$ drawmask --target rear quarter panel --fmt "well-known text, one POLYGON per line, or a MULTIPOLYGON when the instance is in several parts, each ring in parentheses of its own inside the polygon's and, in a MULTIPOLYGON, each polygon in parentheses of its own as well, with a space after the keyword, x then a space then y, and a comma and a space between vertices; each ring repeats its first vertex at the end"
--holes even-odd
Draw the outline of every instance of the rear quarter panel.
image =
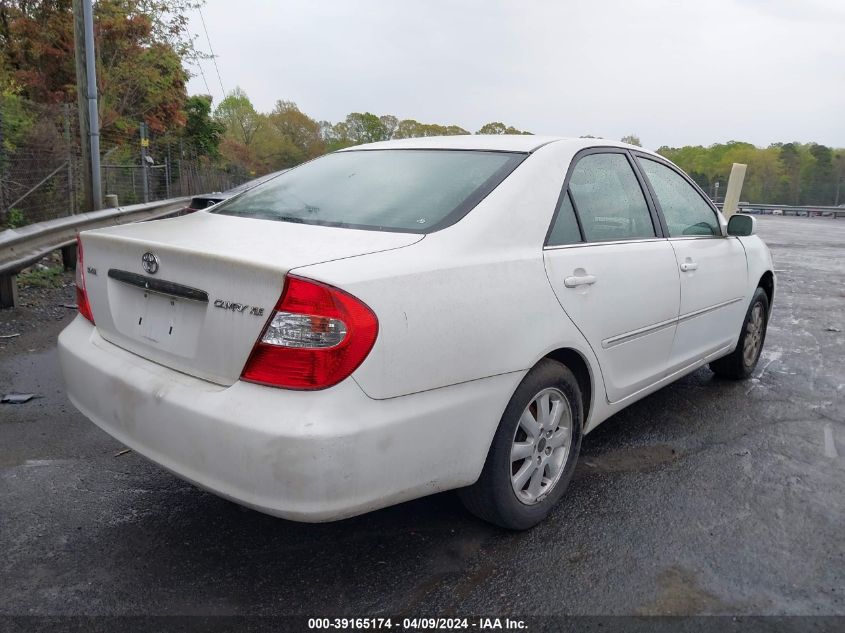
POLYGON ((371 398, 385 399, 529 368, 550 351, 566 346, 580 352, 596 368, 589 346, 561 308, 546 277, 542 247, 569 161, 576 150, 554 144, 541 148, 461 221, 442 231, 427 235, 421 242, 406 248, 300 268, 292 272, 340 287, 366 302, 379 318, 379 335, 372 351, 353 377, 371 398))

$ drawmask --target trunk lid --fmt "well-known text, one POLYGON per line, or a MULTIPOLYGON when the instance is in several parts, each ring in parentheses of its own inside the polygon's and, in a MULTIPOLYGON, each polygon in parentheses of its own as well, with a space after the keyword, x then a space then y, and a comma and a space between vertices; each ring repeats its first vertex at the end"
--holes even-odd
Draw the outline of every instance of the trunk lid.
POLYGON ((99 335, 112 343, 159 364, 226 386, 236 382, 283 289, 285 274, 293 268, 408 246, 422 239, 423 235, 359 230, 236 217, 200 212, 176 218, 114 227, 82 233, 86 287, 99 335))

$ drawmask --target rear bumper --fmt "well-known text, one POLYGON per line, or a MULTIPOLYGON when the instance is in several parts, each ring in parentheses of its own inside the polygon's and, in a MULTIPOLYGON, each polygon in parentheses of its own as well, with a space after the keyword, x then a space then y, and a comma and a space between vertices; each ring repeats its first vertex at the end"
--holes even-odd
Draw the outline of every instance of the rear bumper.
POLYGON ((326 391, 302 392, 274 389, 240 381, 227 388, 179 373, 134 355, 104 340, 86 320, 79 316, 59 336, 59 355, 70 401, 89 419, 124 444, 182 478, 219 495, 270 514, 301 521, 328 521, 358 514, 420 496, 473 483, 479 475, 501 414, 524 372, 512 373, 389 400, 371 400, 351 378, 326 391))

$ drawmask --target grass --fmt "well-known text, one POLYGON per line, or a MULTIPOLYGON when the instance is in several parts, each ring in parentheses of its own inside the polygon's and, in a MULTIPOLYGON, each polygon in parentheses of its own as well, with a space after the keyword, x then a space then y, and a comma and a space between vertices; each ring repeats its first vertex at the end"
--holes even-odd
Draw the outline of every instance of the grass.
POLYGON ((63 278, 63 266, 52 266, 45 268, 38 268, 23 272, 18 277, 18 282, 20 286, 26 286, 42 288, 55 288, 62 287, 66 281, 63 278))

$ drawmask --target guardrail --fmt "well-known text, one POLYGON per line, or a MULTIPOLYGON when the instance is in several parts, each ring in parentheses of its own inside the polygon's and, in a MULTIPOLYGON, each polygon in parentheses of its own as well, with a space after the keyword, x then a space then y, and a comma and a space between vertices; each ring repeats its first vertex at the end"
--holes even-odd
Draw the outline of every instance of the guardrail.
MULTIPOLYGON (((800 206, 739 203, 739 211, 744 213, 772 215, 819 217, 845 218, 845 208, 841 207, 821 206, 800 206)), ((718 202, 717 206, 721 209, 723 204, 718 202)))
POLYGON ((190 196, 161 201, 100 210, 33 224, 16 229, 8 229, 0 232, 0 308, 13 307, 17 302, 17 274, 51 252, 61 248, 64 267, 68 269, 75 267, 76 253, 75 239, 79 231, 141 221, 157 219, 178 213, 187 206, 190 196))

